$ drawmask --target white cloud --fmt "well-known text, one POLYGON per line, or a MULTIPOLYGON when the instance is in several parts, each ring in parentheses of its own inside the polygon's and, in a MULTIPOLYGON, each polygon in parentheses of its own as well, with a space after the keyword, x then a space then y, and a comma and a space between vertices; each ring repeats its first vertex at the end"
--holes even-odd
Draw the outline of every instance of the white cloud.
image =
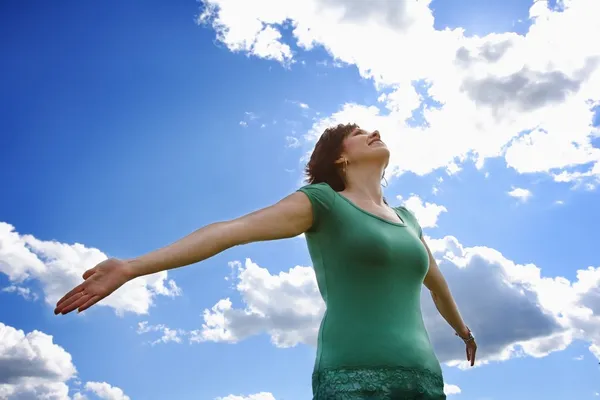
MULTIPOLYGON (((77 371, 70 354, 62 347, 54 343, 52 336, 37 330, 28 333, 0 322, 0 399, 27 400, 41 399, 50 400, 70 400, 68 382, 77 385, 77 371)), ((107 383, 87 382, 85 386, 85 390, 94 394, 102 400, 130 400, 120 388, 111 386, 107 383)), ((73 400, 87 400, 85 394, 78 391, 73 395, 73 400)))
POLYGON ((15 329, 0 322, 0 398, 25 399, 44 398, 54 400, 69 400, 67 381, 77 373, 69 353, 53 342, 53 337, 37 330, 25 334, 22 330, 15 329))
POLYGON ((242 3, 238 4, 243 8, 235 9, 230 7, 220 10, 216 15, 217 4, 206 2, 206 7, 198 19, 198 23, 210 23, 214 27, 218 29, 218 36, 219 40, 226 44, 231 51, 244 51, 252 55, 268 59, 272 59, 282 62, 290 62, 292 58, 292 53, 290 47, 280 41, 281 35, 277 29, 271 26, 267 26, 261 21, 252 17, 252 6, 247 3, 242 3))
MULTIPOLYGON (((576 281, 572 282, 562 277, 545 277, 537 266, 530 264, 518 264, 506 258, 496 250, 486 247, 465 248, 452 235, 439 239, 428 239, 429 246, 440 263, 440 267, 449 284, 462 315, 479 338, 479 365, 506 360, 515 357, 544 357, 552 352, 564 350, 575 340, 588 341, 590 352, 600 359, 600 267, 578 270, 576 281)), ((237 276, 237 289, 243 301, 243 308, 236 308, 228 298, 218 301, 212 309, 204 311, 204 323, 201 329, 189 333, 191 343, 207 341, 236 343, 248 337, 266 332, 276 347, 288 347, 303 343, 315 346, 320 321, 324 311, 324 304, 319 294, 312 268, 297 266, 274 275, 247 258, 244 265, 238 262, 231 263, 237 276)), ((423 317, 439 359, 449 365, 465 368, 464 349, 435 308, 428 294, 423 291, 422 301, 423 317)))
POLYGON ((318 327, 324 306, 315 283, 313 270, 309 267, 298 266, 274 276, 247 258, 244 266, 239 262, 229 263, 236 273, 238 281, 236 288, 242 296, 247 306, 243 309, 234 309, 230 299, 222 299, 210 310, 204 310, 204 323, 201 329, 192 332, 191 341, 196 342, 209 341, 234 343, 247 337, 263 332, 268 332, 273 343, 279 347, 288 347, 303 343, 315 344, 318 327))
POLYGON ((10 286, 4 288, 3 287, 1 291, 7 293, 15 293, 27 300, 35 301, 38 300, 38 295, 29 288, 14 285, 10 285, 10 286))
POLYGON ((309 110, 310 108, 311 107, 307 104, 299 101, 293 100, 287 100, 285 101, 293 104, 297 106, 303 110, 309 110))
POLYGON ((444 384, 444 392, 447 396, 459 394, 461 393, 461 388, 456 385, 448 384, 444 384))
POLYGON ((559 173, 554 174, 553 177, 556 182, 574 182, 573 189, 581 188, 582 187, 586 190, 590 191, 595 189, 600 183, 600 163, 596 162, 591 169, 584 172, 575 171, 571 172, 563 171, 559 173))
POLYGON ((300 146, 300 142, 297 138, 290 136, 286 136, 286 147, 292 148, 296 148, 300 146))
POLYGON ((160 332, 163 334, 159 338, 149 343, 152 345, 155 345, 161 343, 166 343, 170 342, 181 343, 182 337, 180 336, 188 334, 186 332, 179 330, 175 330, 161 324, 157 325, 149 325, 147 321, 143 321, 138 323, 137 334, 144 334, 150 332, 160 332))
MULTIPOLYGON (((595 17, 600 11, 600 2, 593 0, 573 0, 562 2, 562 7, 551 9, 545 0, 533 2, 530 11, 531 26, 525 34, 505 33, 466 37, 462 28, 436 31, 429 1, 394 3, 379 1, 364 3, 340 0, 307 0, 302 2, 257 0, 250 3, 240 0, 204 0, 203 20, 216 30, 218 39, 231 50, 257 55, 254 45, 266 29, 279 30, 282 24, 291 28, 291 38, 300 49, 307 50, 322 46, 337 63, 355 66, 363 77, 372 79, 381 96, 382 108, 348 103, 331 116, 316 122, 309 136, 313 138, 333 123, 355 121, 367 129, 378 129, 393 150, 389 169, 394 175, 408 171, 423 175, 440 168, 456 174, 463 162, 471 160, 480 168, 487 158, 504 157, 508 166, 520 173, 543 172, 567 182, 584 181, 582 187, 593 188, 600 182, 600 149, 592 146, 591 139, 599 130, 591 126, 594 106, 600 104, 600 45, 587 39, 600 36, 600 28, 595 17), (423 104, 424 127, 411 127, 405 121, 423 104), (413 86, 425 83, 425 92, 418 93, 413 86), (430 106, 433 99, 440 107, 430 106), (572 43, 587 43, 577 47, 572 43)), ((293 56, 279 36, 271 35, 272 52, 266 52, 264 58, 282 60, 287 64, 293 56)))
POLYGON ((526 202, 532 195, 531 191, 527 189, 521 188, 513 188, 512 190, 508 192, 508 195, 517 199, 521 201, 522 202, 526 202))
MULTIPOLYGON (((239 125, 244 128, 247 128, 250 124, 259 119, 259 116, 255 113, 250 111, 246 111, 245 113, 244 111, 244 117, 243 119, 239 121, 239 125)), ((260 127, 261 128, 265 128, 266 124, 261 122, 260 127)))
POLYGON ((224 397, 219 397, 214 400, 275 400, 275 398, 272 393, 266 392, 259 392, 261 393, 253 394, 246 396, 231 395, 224 397))
POLYGON ((35 400, 39 399, 56 400, 70 400, 68 393, 68 386, 61 382, 23 382, 19 384, 0 384, 0 398, 15 400, 35 400))
POLYGON ((437 226, 437 221, 441 213, 447 212, 447 209, 443 206, 423 201, 418 195, 411 195, 403 204, 414 214, 422 228, 431 228, 437 226))
POLYGON ((130 397, 125 394, 122 389, 111 385, 105 382, 91 382, 86 382, 85 387, 86 391, 93 393, 102 400, 130 400, 130 397))
MULTIPOLYGON (((5 274, 14 285, 22 286, 30 279, 38 280, 42 285, 45 302, 52 306, 67 292, 82 281, 82 274, 88 269, 107 258, 100 250, 86 247, 80 243, 68 244, 52 241, 46 241, 38 239, 30 235, 22 235, 16 232, 13 226, 0 221, 0 273, 5 274)), ((98 305, 112 307, 119 316, 129 311, 136 314, 147 314, 156 296, 180 296, 181 291, 173 280, 167 280, 168 272, 161 272, 133 280, 125 284, 111 295, 99 302, 98 305)))
POLYGON ((281 43, 280 40, 282 36, 278 30, 270 26, 266 26, 256 35, 256 39, 252 46, 251 50, 252 54, 262 58, 273 59, 282 62, 290 62, 292 55, 289 46, 281 43))

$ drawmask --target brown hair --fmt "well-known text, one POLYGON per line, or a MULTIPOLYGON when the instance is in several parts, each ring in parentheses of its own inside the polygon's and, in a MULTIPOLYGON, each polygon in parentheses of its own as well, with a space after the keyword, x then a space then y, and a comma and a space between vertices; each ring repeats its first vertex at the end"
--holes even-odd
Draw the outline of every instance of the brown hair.
POLYGON ((339 159, 342 152, 342 145, 344 140, 350 133, 359 128, 358 124, 340 124, 326 129, 318 140, 312 153, 310 159, 305 168, 306 180, 309 184, 326 183, 334 190, 339 192, 345 190, 345 185, 344 180, 340 171, 341 168, 334 162, 339 159))

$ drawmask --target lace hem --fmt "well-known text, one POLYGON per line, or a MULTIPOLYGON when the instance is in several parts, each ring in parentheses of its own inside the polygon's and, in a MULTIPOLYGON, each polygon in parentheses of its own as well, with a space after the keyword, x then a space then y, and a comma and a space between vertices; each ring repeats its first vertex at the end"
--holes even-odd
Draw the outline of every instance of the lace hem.
POLYGON ((313 395, 313 400, 443 400, 447 399, 443 391, 443 377, 428 370, 422 369, 402 367, 388 367, 384 368, 346 368, 326 369, 314 372, 312 377, 313 395))

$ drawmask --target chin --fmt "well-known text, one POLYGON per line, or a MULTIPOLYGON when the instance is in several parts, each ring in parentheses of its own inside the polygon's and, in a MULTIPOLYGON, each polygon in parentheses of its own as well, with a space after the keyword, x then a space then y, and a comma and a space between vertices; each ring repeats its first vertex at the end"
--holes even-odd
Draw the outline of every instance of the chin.
POLYGON ((390 152, 388 148, 384 146, 380 146, 382 147, 375 148, 371 151, 368 158, 373 162, 377 162, 386 165, 389 163, 390 156, 390 152))
POLYGON ((386 163, 388 161, 390 157, 390 153, 389 149, 385 146, 380 146, 372 150, 374 150, 374 155, 375 157, 385 159, 386 163))

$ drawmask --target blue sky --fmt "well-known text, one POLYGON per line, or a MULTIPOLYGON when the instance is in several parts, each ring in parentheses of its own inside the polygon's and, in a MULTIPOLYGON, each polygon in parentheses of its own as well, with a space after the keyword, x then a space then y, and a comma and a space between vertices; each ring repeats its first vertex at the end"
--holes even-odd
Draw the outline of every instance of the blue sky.
POLYGON ((600 152, 597 109, 600 102, 600 45, 586 41, 599 30, 592 18, 599 5, 590 0, 546 1, 431 1, 396 10, 379 1, 363 7, 343 0, 313 0, 300 4, 214 0, 167 2, 3 2, 1 6, 0 162, 0 338, 0 398, 101 399, 163 399, 290 400, 310 398, 310 375, 314 360, 314 328, 323 312, 303 238, 233 248, 199 264, 158 275, 120 289, 119 295, 81 315, 53 316, 52 305, 90 267, 107 256, 132 257, 163 246, 208 223, 234 218, 277 201, 300 186, 305 158, 323 128, 333 123, 356 121, 366 128, 379 129, 393 153, 384 194, 395 204, 404 203, 417 215, 468 324, 478 334, 480 366, 466 371, 459 363, 465 351, 424 296, 424 317, 444 369, 449 397, 463 400, 522 399, 594 399, 600 394, 600 262, 598 255, 600 152))

